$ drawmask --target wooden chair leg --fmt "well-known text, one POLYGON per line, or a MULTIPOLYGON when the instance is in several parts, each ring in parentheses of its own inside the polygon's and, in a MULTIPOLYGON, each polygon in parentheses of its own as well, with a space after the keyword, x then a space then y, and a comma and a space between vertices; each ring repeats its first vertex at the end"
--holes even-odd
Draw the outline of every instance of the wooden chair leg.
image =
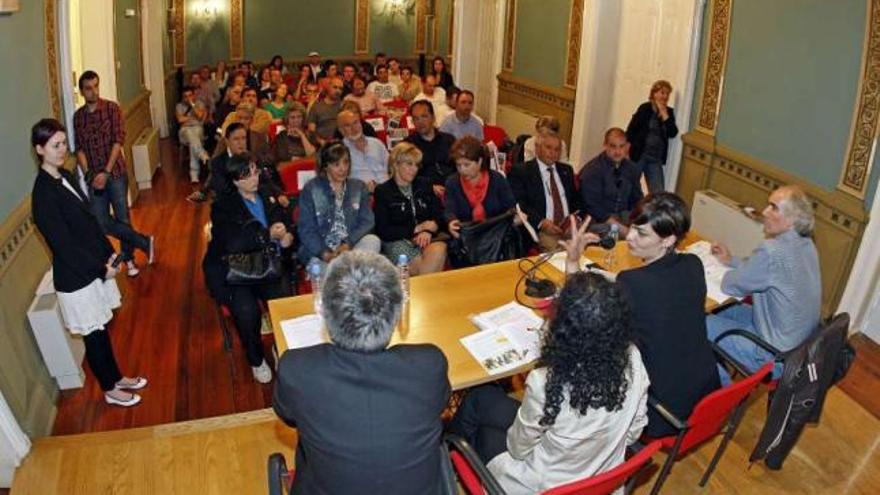
POLYGON ((223 337, 223 344, 225 352, 231 352, 232 347, 230 333, 227 319, 224 315, 221 307, 218 303, 216 306, 216 311, 221 328, 223 337))

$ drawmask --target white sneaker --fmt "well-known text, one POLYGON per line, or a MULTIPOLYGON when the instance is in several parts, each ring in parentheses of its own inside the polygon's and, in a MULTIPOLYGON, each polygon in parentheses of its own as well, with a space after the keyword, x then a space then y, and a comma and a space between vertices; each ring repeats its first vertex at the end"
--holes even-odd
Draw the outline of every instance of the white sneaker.
POLYGON ((134 393, 130 394, 130 398, 128 400, 118 399, 111 396, 105 393, 104 395, 105 401, 107 404, 120 406, 125 407, 129 407, 133 406, 137 404, 141 401, 141 395, 134 393))
POLYGON ((254 375, 255 380, 262 384, 267 384, 271 382, 272 378, 272 373, 271 369, 264 359, 260 366, 256 367, 252 367, 253 377, 254 375))
POLYGON ((140 271, 134 261, 128 261, 127 263, 126 261, 127 269, 127 275, 130 277, 136 277, 140 272, 140 271))

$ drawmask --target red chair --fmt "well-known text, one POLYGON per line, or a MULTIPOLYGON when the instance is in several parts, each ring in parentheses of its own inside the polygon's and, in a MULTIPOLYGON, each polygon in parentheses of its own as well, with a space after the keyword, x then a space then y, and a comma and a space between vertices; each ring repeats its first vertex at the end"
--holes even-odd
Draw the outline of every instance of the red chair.
MULTIPOLYGON (((641 468, 649 463, 652 457, 661 447, 661 442, 655 441, 646 446, 635 455, 616 467, 606 472, 556 487, 542 493, 542 495, 601 495, 610 494, 630 480, 634 480, 634 476, 641 468)), ((448 435, 446 441, 450 448, 450 459, 459 478, 460 483, 470 495, 504 495, 504 491, 476 454, 472 447, 463 439, 454 435, 448 435)))
POLYGON ((501 127, 489 125, 484 125, 483 129, 484 133, 483 143, 487 144, 492 141, 500 150, 508 138, 506 131, 501 127))
POLYGON ((314 158, 304 158, 295 161, 279 164, 278 169, 286 194, 294 197, 298 196, 302 188, 305 184, 300 184, 299 178, 301 172, 315 171, 316 166, 316 162, 314 158))
POLYGON ((295 476, 295 469, 288 469, 284 458, 281 453, 272 453, 268 459, 267 463, 269 495, 284 495, 289 493, 295 476))
MULTIPOLYGON (((657 439, 664 450, 668 451, 668 456, 652 489, 651 495, 656 495, 668 476, 675 460, 718 434, 727 426, 724 436, 711 461, 699 483, 701 487, 707 483, 727 445, 737 429, 745 411, 746 400, 752 391, 769 376, 775 364, 771 362, 766 364, 754 373, 731 385, 715 391, 698 402, 686 422, 678 418, 656 399, 649 397, 649 403, 658 413, 678 430, 678 434, 657 439)), ((740 370, 743 369, 723 351, 716 347, 715 351, 740 370)))
POLYGON ((281 128, 284 126, 281 122, 274 122, 269 125, 267 131, 267 135, 270 143, 274 142, 275 139, 279 133, 281 128))

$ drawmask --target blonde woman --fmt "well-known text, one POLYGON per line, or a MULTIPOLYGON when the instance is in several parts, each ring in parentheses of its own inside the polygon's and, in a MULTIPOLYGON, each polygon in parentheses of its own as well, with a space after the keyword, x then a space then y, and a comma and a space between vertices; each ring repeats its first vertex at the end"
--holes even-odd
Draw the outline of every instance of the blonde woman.
POLYGON ((382 252, 395 263, 401 254, 410 259, 410 271, 412 275, 437 272, 442 270, 446 262, 447 245, 443 240, 444 235, 441 230, 443 211, 439 198, 434 194, 431 180, 417 175, 422 161, 422 152, 413 144, 401 142, 390 151, 389 164, 390 179, 376 187, 374 194, 375 232, 382 241, 382 252))

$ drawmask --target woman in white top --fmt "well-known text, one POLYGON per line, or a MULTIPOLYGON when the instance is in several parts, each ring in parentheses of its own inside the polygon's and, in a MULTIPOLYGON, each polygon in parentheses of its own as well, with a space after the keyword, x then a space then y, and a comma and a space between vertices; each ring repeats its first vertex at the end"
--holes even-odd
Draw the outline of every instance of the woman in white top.
POLYGON ((86 361, 99 382, 107 403, 122 406, 133 406, 141 400, 138 394, 130 392, 145 387, 148 381, 142 377, 126 378, 119 370, 105 325, 112 319, 114 309, 120 306, 121 296, 114 279, 118 271, 117 257, 89 207, 88 198, 73 174, 62 168, 68 153, 65 129, 56 119, 42 119, 31 128, 31 143, 40 161, 40 165, 31 196, 33 219, 52 254, 53 282, 64 323, 71 333, 81 335, 84 341, 86 361))
POLYGON ((449 429, 469 441, 508 494, 532 494, 607 471, 623 462, 626 447, 636 440, 647 422, 646 405, 649 380, 637 348, 633 345, 629 311, 618 289, 598 274, 578 273, 569 277, 556 302, 556 315, 551 321, 542 346, 539 367, 529 373, 522 404, 508 397, 500 387, 493 385, 478 387, 467 394, 449 429))

